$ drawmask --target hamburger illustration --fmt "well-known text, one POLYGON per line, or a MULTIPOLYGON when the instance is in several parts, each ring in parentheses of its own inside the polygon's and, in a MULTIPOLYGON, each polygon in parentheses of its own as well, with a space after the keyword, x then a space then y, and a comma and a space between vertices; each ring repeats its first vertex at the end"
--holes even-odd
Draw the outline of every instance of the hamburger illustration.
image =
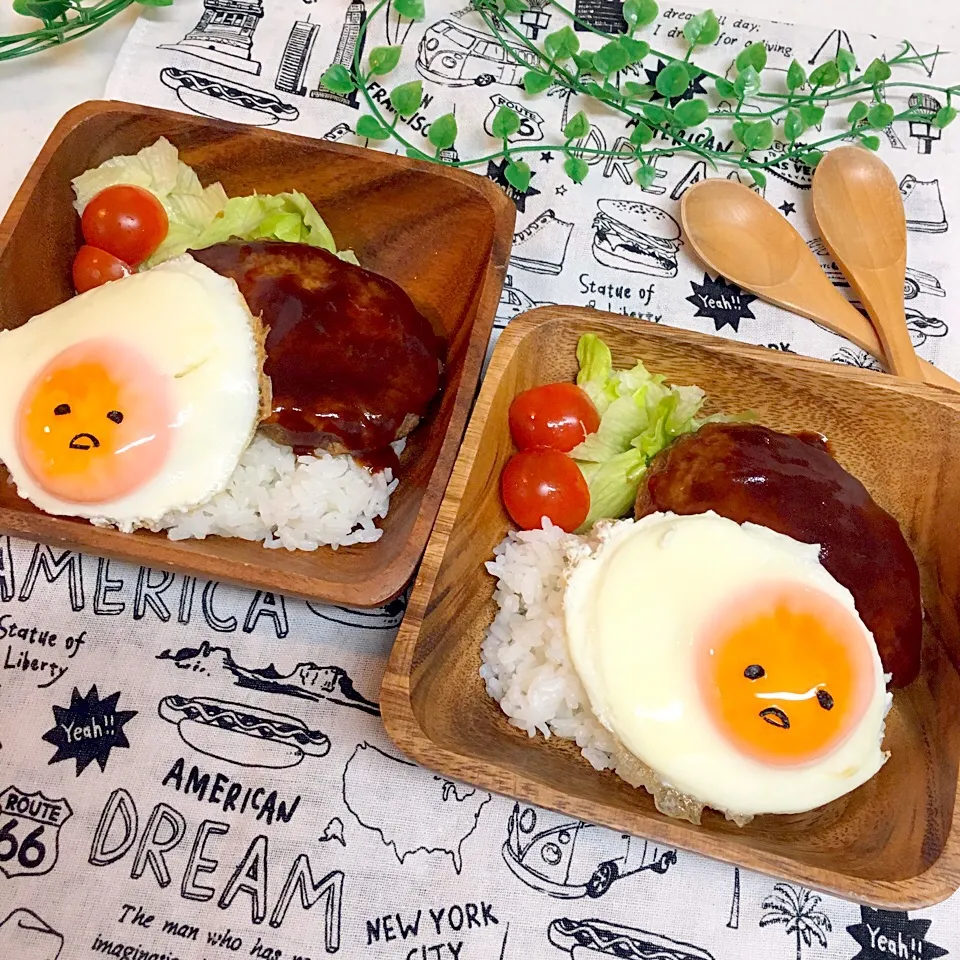
POLYGON ((592 247, 593 255, 601 264, 625 271, 673 278, 677 273, 677 254, 680 244, 680 226, 672 216, 655 206, 642 202, 611 199, 598 200, 598 212, 593 223, 595 234, 592 247))

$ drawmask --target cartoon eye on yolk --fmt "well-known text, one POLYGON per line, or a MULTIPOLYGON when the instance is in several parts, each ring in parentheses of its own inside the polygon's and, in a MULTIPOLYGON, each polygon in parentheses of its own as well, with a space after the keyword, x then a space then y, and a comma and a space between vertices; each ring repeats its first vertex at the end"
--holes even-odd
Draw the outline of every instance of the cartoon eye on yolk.
POLYGON ((77 343, 53 357, 36 375, 22 394, 16 417, 16 441, 21 460, 37 484, 49 494, 62 500, 80 503, 101 503, 122 497, 153 479, 163 466, 170 447, 173 404, 169 382, 144 355, 122 340, 99 338, 77 343))
POLYGON ((807 586, 780 582, 732 599, 709 629, 698 638, 697 680, 708 712, 716 727, 741 753, 763 762, 780 765, 799 765, 816 760, 835 749, 854 728, 869 705, 874 666, 866 636, 854 615, 833 598, 807 586))

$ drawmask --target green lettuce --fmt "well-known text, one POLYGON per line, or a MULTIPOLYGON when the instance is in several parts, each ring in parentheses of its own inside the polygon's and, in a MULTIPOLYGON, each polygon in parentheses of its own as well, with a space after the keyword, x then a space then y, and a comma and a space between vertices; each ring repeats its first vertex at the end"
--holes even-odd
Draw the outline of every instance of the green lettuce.
POLYGON ((587 481, 591 498, 589 514, 578 532, 587 530, 600 519, 621 517, 630 511, 651 459, 678 437, 695 431, 706 422, 733 418, 720 416, 697 419, 706 396, 697 386, 676 386, 668 384, 662 375, 652 375, 641 362, 626 370, 614 370, 610 351, 606 344, 592 333, 580 338, 577 350, 579 369, 577 383, 590 397, 601 415, 599 429, 569 452, 587 481))
POLYGON ((80 214, 91 198, 107 187, 119 184, 133 184, 149 190, 160 200, 168 215, 169 229, 165 240, 142 267, 148 268, 192 249, 200 249, 234 238, 245 240, 273 239, 306 244, 325 249, 352 263, 358 262, 351 251, 337 251, 333 236, 314 206, 304 194, 296 192, 229 198, 219 182, 203 187, 195 171, 179 159, 177 149, 163 137, 134 155, 114 157, 74 179, 72 185, 76 196, 75 207, 80 214))

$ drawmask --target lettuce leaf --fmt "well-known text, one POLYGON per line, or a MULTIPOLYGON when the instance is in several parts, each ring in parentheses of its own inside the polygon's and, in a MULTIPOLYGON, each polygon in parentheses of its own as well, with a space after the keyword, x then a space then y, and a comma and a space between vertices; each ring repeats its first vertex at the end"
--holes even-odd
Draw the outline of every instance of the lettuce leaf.
POLYGON ((614 371, 610 349, 594 334, 586 334, 578 342, 577 355, 580 366, 577 382, 590 396, 601 415, 599 429, 569 452, 587 481, 591 496, 590 512, 579 532, 585 531, 600 519, 621 517, 630 511, 650 460, 679 436, 693 432, 708 421, 739 419, 720 415, 698 420, 706 395, 697 386, 675 386, 668 384, 663 376, 651 374, 640 361, 628 370, 614 371))
POLYGON ((163 204, 170 221, 166 239, 142 267, 148 268, 192 249, 200 249, 234 238, 245 240, 274 239, 307 244, 325 249, 352 263, 358 262, 351 251, 338 252, 332 234, 309 198, 297 191, 229 198, 219 182, 203 187, 195 171, 180 160, 177 149, 164 137, 134 155, 114 157, 75 178, 72 183, 76 199, 74 205, 80 214, 92 197, 107 187, 119 184, 133 184, 150 190, 163 204))

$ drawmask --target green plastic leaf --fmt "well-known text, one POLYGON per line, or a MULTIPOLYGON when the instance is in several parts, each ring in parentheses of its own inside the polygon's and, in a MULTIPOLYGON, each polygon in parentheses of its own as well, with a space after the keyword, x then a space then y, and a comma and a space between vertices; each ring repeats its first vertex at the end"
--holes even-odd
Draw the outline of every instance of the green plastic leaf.
POLYGON ((66 0, 13 0, 13 11, 24 16, 33 17, 48 22, 62 15, 71 6, 66 0))
POLYGON ((581 139, 589 133, 590 127, 590 122, 583 111, 580 111, 571 118, 563 128, 563 135, 568 141, 581 139))
POLYGON ((759 73, 753 65, 748 65, 739 73, 734 84, 735 93, 739 100, 743 100, 755 95, 761 88, 761 81, 759 73))
POLYGON ((714 84, 718 96, 722 99, 731 99, 736 97, 736 90, 734 84, 728 80, 719 77, 715 79, 714 84))
POLYGON ((801 137, 807 128, 806 124, 803 120, 800 111, 795 108, 789 108, 784 121, 784 133, 788 141, 792 143, 801 137))
POLYGON ((666 109, 656 104, 650 103, 645 103, 641 105, 641 111, 648 120, 655 125, 661 125, 669 122, 670 114, 666 109))
POLYGON ((867 117, 867 125, 875 129, 885 129, 892 122, 895 115, 894 108, 885 103, 877 103, 870 108, 867 117))
POLYGON ((523 85, 526 92, 531 95, 537 94, 545 90, 553 83, 553 79, 549 74, 534 70, 530 70, 525 73, 523 79, 523 85))
POLYGON ((429 161, 434 159, 416 148, 408 147, 405 150, 405 155, 409 158, 418 160, 429 161))
POLYGON ((137 0, 142 6, 159 7, 171 6, 174 0, 137 0))
POLYGON ((344 66, 337 64, 333 64, 325 71, 321 77, 321 83, 328 89, 335 93, 342 94, 347 94, 356 89, 356 85, 353 80, 348 70, 344 66))
POLYGON ((758 73, 762 71, 766 65, 767 61, 767 51, 765 45, 760 42, 753 42, 746 47, 737 55, 735 63, 738 71, 742 71, 751 65, 758 73))
POLYGON ((654 183, 657 178, 657 171, 655 167, 649 164, 642 164, 636 170, 634 176, 635 181, 644 189, 648 188, 654 183))
POLYGON ((817 166, 822 159, 824 155, 823 151, 817 150, 810 150, 800 155, 800 158, 803 163, 809 167, 814 168, 817 166))
POLYGON ((593 81, 583 81, 583 88, 584 92, 596 99, 603 100, 607 93, 601 85, 593 81))
POLYGON ((625 0, 623 7, 623 16, 629 26, 634 29, 645 27, 654 21, 659 13, 659 9, 655 0, 625 0))
POLYGON ((868 150, 875 151, 879 150, 880 144, 880 140, 878 136, 872 135, 865 135, 861 137, 861 142, 868 150))
POLYGON ((801 64, 794 58, 787 72, 786 85, 788 90, 792 92, 803 87, 807 80, 805 71, 801 64))
POLYGON ((655 82, 656 90, 663 97, 668 99, 681 96, 686 92, 690 85, 690 76, 684 64, 678 61, 673 61, 664 67, 658 74, 655 82))
POLYGON ((932 125, 936 128, 941 129, 949 125, 957 116, 958 112, 953 106, 945 106, 938 111, 933 120, 932 125))
POLYGON ((690 100, 680 102, 674 110, 674 118, 677 125, 684 129, 696 127, 704 123, 708 117, 709 109, 707 102, 703 100, 690 100))
POLYGON ((652 141, 653 137, 653 132, 647 124, 638 120, 636 126, 632 132, 630 138, 630 142, 636 146, 641 147, 652 141))
POLYGON ((512 160, 505 169, 505 176, 509 184, 515 188, 518 192, 523 193, 528 189, 531 177, 531 171, 529 165, 522 161, 514 161, 512 160))
POLYGON ((402 46, 381 46, 371 49, 369 56, 369 65, 373 75, 384 75, 395 69, 399 62, 402 51, 402 46))
POLYGON ((691 46, 709 46, 716 42, 720 34, 720 25, 712 9, 709 9, 700 13, 688 20, 683 29, 683 36, 691 46))
POLYGON ((390 130, 382 124, 374 117, 370 115, 364 115, 359 118, 356 127, 356 133, 358 137, 375 140, 385 140, 390 138, 390 130))
POLYGON ((808 104, 803 104, 798 107, 800 115, 807 127, 819 127, 824 119, 825 112, 824 108, 808 104))
POLYGON ((515 13, 520 13, 525 12, 528 8, 528 4, 523 0, 503 0, 504 9, 508 12, 515 13))
POLYGON ((848 113, 847 118, 847 122, 852 126, 858 124, 867 117, 869 110, 868 104, 858 100, 853 106, 848 113))
POLYGON ((830 60, 820 65, 813 70, 809 77, 810 85, 814 87, 835 86, 840 80, 840 72, 835 60, 830 60))
POLYGON ((844 48, 839 48, 836 57, 837 66, 841 73, 848 75, 857 68, 857 63, 856 58, 852 51, 844 48))
POLYGON ((732 123, 732 132, 737 141, 744 143, 744 135, 748 125, 747 121, 737 120, 732 123))
POLYGON ((739 129, 738 136, 747 151, 768 149, 772 144, 775 130, 771 120, 767 118, 754 123, 744 123, 739 129))
POLYGON ((763 188, 765 188, 767 183, 767 177, 763 171, 751 169, 747 172, 749 172, 754 183, 763 188))
POLYGON ((491 126, 491 133, 496 139, 506 140, 519 131, 521 124, 518 114, 511 108, 505 105, 501 105, 493 119, 491 126))
POLYGON ((419 21, 425 18, 424 0, 393 0, 393 10, 398 16, 419 21))
POLYGON ((455 115, 451 113, 447 113, 434 120, 430 125, 428 132, 428 141, 439 150, 445 150, 452 146, 457 138, 458 130, 455 115))
POLYGON ((609 41, 593 54, 593 65, 595 70, 604 76, 608 76, 621 70, 629 64, 630 58, 628 51, 617 41, 609 41))
POLYGON ((640 62, 649 54, 650 46, 648 42, 634 39, 625 35, 620 37, 619 42, 620 46, 624 49, 628 57, 628 64, 634 64, 640 62))
POLYGON ((593 59, 593 53, 590 51, 580 51, 573 54, 573 60, 580 73, 585 74, 592 72, 594 68, 593 59))
POLYGON ((889 65, 883 60, 878 58, 873 60, 864 72, 861 78, 863 82, 873 86, 884 82, 890 78, 891 74, 891 70, 889 65))
POLYGON ((628 81, 623 84, 622 91, 623 95, 631 99, 648 99, 655 91, 655 87, 650 84, 643 84, 632 81, 628 81))
POLYGON ((572 28, 568 25, 553 33, 547 35, 544 41, 544 48, 548 56, 552 59, 558 61, 569 59, 580 50, 580 42, 572 28))
POLYGON ((405 117, 412 116, 420 107, 422 100, 422 81, 418 80, 398 85, 391 90, 389 97, 391 104, 400 116, 405 117))
POLYGON ((578 184, 583 182, 589 172, 589 166, 583 159, 571 156, 567 158, 564 164, 564 171, 571 180, 578 184))

